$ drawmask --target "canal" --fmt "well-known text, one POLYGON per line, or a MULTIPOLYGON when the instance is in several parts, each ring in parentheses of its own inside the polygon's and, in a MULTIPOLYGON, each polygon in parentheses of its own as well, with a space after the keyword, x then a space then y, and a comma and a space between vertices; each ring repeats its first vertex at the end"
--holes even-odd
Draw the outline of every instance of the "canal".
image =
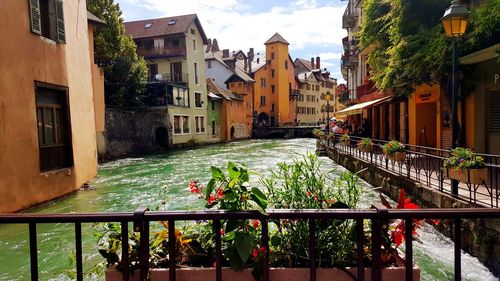
MULTIPOLYGON (((100 167, 98 176, 90 183, 92 187, 32 209, 26 212, 35 213, 55 213, 125 211, 132 211, 138 207, 159 207, 170 210, 190 210, 203 208, 203 204, 189 192, 188 184, 190 179, 198 179, 205 183, 209 180, 210 166, 224 167, 228 161, 246 163, 251 170, 263 175, 269 175, 269 168, 274 168, 277 161, 290 161, 295 157, 315 150, 315 139, 293 139, 291 140, 256 140, 214 145, 196 149, 178 151, 144 157, 123 159, 107 163, 100 167)), ((72 226, 60 224, 38 225, 39 263, 41 280, 73 280, 74 268, 73 256, 74 252, 74 234, 72 226)), ((429 226, 424 226, 419 233, 421 242, 414 242, 415 263, 422 268, 422 280, 453 280, 453 243, 429 226)), ((0 226, 0 280, 29 280, 29 258, 28 227, 19 225, 0 226)), ((479 281, 498 280, 476 259, 464 253, 462 259, 463 280, 475 280, 479 281)), ((83 225, 84 239, 84 270, 88 271, 98 262, 103 261, 97 253, 91 225, 83 225)), ((360 207, 366 207, 378 200, 378 194, 363 182, 364 193, 360 207)), ((339 171, 344 169, 327 158, 322 158, 324 171, 328 171, 335 167, 339 171)), ((89 275, 88 280, 103 280, 100 275, 89 275)), ((253 183, 258 185, 258 177, 253 176, 253 183)))

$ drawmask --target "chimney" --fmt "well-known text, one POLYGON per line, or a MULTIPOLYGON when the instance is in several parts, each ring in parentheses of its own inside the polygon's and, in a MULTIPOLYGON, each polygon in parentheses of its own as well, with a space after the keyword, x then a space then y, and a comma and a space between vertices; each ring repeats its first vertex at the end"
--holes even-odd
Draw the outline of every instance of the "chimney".
POLYGON ((223 56, 223 58, 225 58, 229 57, 229 49, 224 49, 222 50, 223 56))
POLYGON ((212 46, 212 40, 209 38, 207 41, 206 53, 207 53, 211 52, 212 46))
POLYGON ((212 42, 212 52, 218 52, 220 51, 217 40, 215 37, 212 42))
POLYGON ((248 58, 245 58, 244 61, 244 71, 247 72, 248 70, 248 58))
POLYGON ((254 48, 250 48, 249 52, 247 54, 248 64, 248 68, 247 72, 250 73, 252 72, 252 65, 254 58, 254 48))
POLYGON ((311 60, 311 67, 314 71, 315 68, 314 57, 312 57, 311 60))
POLYGON ((320 69, 320 58, 318 55, 316 58, 316 68, 319 69, 320 69))

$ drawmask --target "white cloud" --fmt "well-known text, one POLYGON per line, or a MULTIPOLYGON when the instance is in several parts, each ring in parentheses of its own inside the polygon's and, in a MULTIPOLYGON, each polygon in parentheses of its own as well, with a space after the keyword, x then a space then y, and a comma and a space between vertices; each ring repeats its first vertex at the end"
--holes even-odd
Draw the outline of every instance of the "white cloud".
POLYGON ((342 54, 343 53, 327 52, 325 53, 321 53, 316 56, 320 56, 321 59, 324 60, 340 59, 342 54))
MULTIPOLYGON (((272 36, 275 32, 279 32, 290 44, 290 50, 299 50, 307 47, 340 45, 342 37, 347 33, 340 28, 344 7, 321 5, 314 0, 296 0, 286 6, 273 6, 263 12, 249 12, 249 5, 240 0, 210 1, 192 0, 174 1, 156 0, 143 0, 135 3, 152 11, 158 11, 167 16, 197 13, 206 33, 209 38, 218 38, 220 48, 239 49, 247 50, 250 46, 260 51, 264 49, 264 42, 272 36)), ((137 0, 124 0, 132 3, 137 0)))

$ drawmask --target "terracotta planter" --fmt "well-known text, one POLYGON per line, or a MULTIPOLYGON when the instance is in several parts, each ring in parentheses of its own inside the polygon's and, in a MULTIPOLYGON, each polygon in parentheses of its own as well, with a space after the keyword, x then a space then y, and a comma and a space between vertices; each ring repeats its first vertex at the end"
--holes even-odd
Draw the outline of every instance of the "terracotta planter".
POLYGON ((393 161, 400 162, 405 162, 406 158, 406 153, 404 152, 394 152, 393 154, 389 154, 388 153, 387 158, 393 161))
POLYGON ((456 180, 467 183, 477 184, 481 184, 488 181, 488 170, 485 166, 485 168, 473 169, 447 169, 445 170, 445 174, 447 178, 456 180))
MULTIPOLYGON (((270 281, 298 281, 309 280, 309 268, 270 268, 270 281)), ((215 268, 181 268, 176 270, 176 281, 210 281, 215 280, 215 268)), ((334 269, 317 269, 317 281, 328 281, 332 280, 339 281, 352 281, 352 277, 341 270, 333 268, 334 269)), ((250 270, 246 270, 242 272, 236 272, 228 268, 222 268, 222 280, 229 281, 254 281, 250 270)), ((396 281, 405 280, 405 267, 392 267, 382 269, 382 280, 387 281, 396 281)), ((169 281, 168 269, 152 269, 150 272, 150 281, 169 281)), ((122 274, 116 270, 108 269, 105 274, 105 281, 122 281, 122 274)), ((420 281, 420 269, 416 266, 413 270, 413 280, 420 281)), ((371 281, 371 269, 367 268, 365 271, 365 280, 371 281)), ((130 281, 139 281, 139 272, 130 276, 130 281)), ((357 268, 348 268, 349 271, 356 276, 357 272, 357 268)))
POLYGON ((373 150, 373 144, 371 144, 367 146, 358 146, 358 149, 364 152, 372 152, 373 150))

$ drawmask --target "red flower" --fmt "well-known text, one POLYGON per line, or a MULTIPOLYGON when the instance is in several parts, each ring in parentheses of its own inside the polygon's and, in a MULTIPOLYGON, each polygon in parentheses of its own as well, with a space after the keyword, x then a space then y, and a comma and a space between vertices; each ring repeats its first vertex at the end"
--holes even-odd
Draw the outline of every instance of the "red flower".
POLYGON ((215 198, 214 196, 210 195, 208 202, 210 204, 212 204, 214 202, 215 198))
POLYGON ((266 247, 262 246, 259 248, 259 252, 261 253, 265 253, 266 249, 266 247))
POLYGON ((225 233, 224 229, 220 229, 220 234, 223 236, 225 233))
POLYGON ((312 193, 309 191, 308 190, 306 194, 308 195, 306 196, 311 196, 312 193))
POLYGON ((258 249, 253 249, 252 254, 252 255, 255 259, 258 255, 260 253, 256 250, 258 249))
POLYGON ((246 196, 243 194, 241 198, 241 201, 244 202, 246 201, 246 196))
POLYGON ((260 225, 260 224, 259 220, 252 220, 252 224, 255 229, 257 229, 260 225))

